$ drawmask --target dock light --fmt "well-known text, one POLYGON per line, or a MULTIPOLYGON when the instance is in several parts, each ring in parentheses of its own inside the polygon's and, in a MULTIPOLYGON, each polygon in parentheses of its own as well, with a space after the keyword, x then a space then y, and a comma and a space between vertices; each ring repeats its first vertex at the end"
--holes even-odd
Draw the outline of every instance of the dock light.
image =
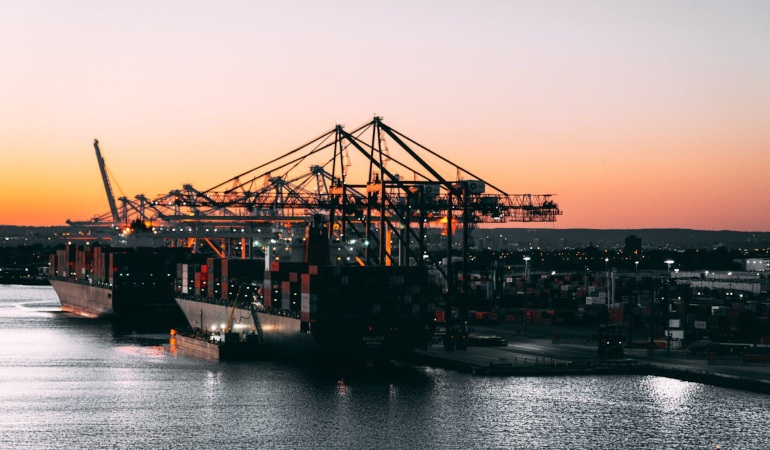
POLYGON ((524 274, 525 278, 528 278, 529 273, 528 272, 528 264, 531 259, 531 257, 529 256, 524 256, 523 259, 525 263, 525 267, 524 274))
POLYGON ((173 336, 174 336, 178 333, 177 332, 175 329, 171 329, 170 331, 170 335, 173 336))
POLYGON ((223 323, 222 322, 221 327, 224 331, 225 327, 225 324, 223 323))
POLYGON ((211 328, 212 333, 214 331, 216 331, 216 325, 212 325, 211 328))

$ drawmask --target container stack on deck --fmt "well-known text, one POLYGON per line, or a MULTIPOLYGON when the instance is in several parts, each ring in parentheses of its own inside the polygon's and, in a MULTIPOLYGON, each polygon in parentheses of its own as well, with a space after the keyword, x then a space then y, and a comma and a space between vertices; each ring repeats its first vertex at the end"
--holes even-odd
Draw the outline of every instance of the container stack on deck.
MULTIPOLYGON (((298 273, 300 297, 299 311, 303 329, 309 329, 320 343, 333 343, 346 336, 362 337, 364 345, 376 348, 386 342, 391 345, 410 347, 423 345, 428 340, 435 307, 435 298, 428 285, 426 269, 417 267, 394 267, 328 266, 308 265, 305 273, 298 273)), ((288 281, 281 282, 283 286, 288 286, 291 300, 291 312, 297 311, 293 301, 297 290, 294 272, 289 272, 288 281)), ((286 291, 282 290, 282 298, 287 299, 286 291)), ((271 278, 282 272, 271 272, 271 278)))
POLYGON ((264 273, 264 299, 263 303, 266 308, 281 310, 286 313, 299 314, 301 307, 301 275, 307 273, 309 265, 303 262, 282 262, 274 261, 270 263, 270 270, 264 273))
POLYGON ((162 248, 117 248, 86 244, 65 246, 50 257, 49 275, 64 308, 76 313, 89 316, 113 316, 118 320, 126 319, 138 325, 164 323, 177 324, 182 317, 173 299, 174 268, 178 262, 190 258, 190 252, 184 249, 162 248))
POLYGON ((201 264, 200 259, 189 262, 177 263, 176 268, 177 278, 176 276, 174 291, 193 296, 205 296, 208 292, 208 276, 207 271, 208 269, 206 264, 201 264))
POLYGON ((222 261, 222 298, 226 300, 234 300, 240 291, 240 297, 239 301, 246 301, 243 299, 251 299, 258 293, 259 289, 263 284, 264 276, 264 266, 265 264, 263 259, 227 259, 222 261))
POLYGON ((70 245, 63 249, 59 249, 53 254, 49 256, 49 276, 84 281, 89 281, 93 283, 113 283, 113 254, 109 252, 109 248, 104 248, 98 245, 93 245, 78 246, 70 245))
POLYGON ((240 290, 242 298, 252 297, 263 283, 263 273, 264 261, 260 259, 253 259, 249 260, 216 258, 209 257, 202 261, 199 256, 195 262, 178 263, 176 269, 177 276, 174 291, 194 297, 207 298, 213 301, 227 301, 235 298, 240 290))

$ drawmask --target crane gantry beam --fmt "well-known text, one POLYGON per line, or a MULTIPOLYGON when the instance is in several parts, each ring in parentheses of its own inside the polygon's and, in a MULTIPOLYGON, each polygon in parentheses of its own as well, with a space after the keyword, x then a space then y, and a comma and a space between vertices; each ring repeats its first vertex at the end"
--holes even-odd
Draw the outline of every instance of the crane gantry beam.
POLYGON ((537 222, 553 222, 562 213, 550 194, 510 194, 386 124, 379 116, 370 121, 348 132, 341 124, 298 147, 208 189, 200 190, 189 184, 154 198, 137 195, 133 201, 121 196, 123 217, 118 212, 97 142, 93 142, 110 204, 110 213, 95 217, 89 221, 68 223, 97 227, 107 222, 129 224, 136 220, 155 226, 174 227, 183 224, 224 224, 231 226, 276 223, 310 222, 313 217, 324 216, 329 224, 329 235, 342 240, 347 233, 362 236, 381 252, 375 260, 382 265, 394 256, 383 251, 387 233, 395 233, 404 238, 403 245, 409 246, 416 236, 419 242, 424 227, 443 220, 451 230, 455 221, 465 229, 480 223, 537 222), (457 174, 454 180, 445 174, 457 174), (365 164, 353 164, 354 159, 365 164))

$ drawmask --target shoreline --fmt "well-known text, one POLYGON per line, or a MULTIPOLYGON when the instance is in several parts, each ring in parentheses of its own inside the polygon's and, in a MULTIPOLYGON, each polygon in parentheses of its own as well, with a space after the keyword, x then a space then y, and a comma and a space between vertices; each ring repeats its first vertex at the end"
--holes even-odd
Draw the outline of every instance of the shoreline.
POLYGON ((465 350, 445 351, 442 345, 433 345, 426 349, 402 355, 399 362, 421 365, 466 373, 476 376, 537 376, 626 375, 651 375, 762 394, 770 395, 770 364, 764 363, 745 364, 739 361, 729 363, 711 364, 704 358, 690 358, 662 353, 648 355, 646 350, 626 349, 626 357, 619 359, 597 359, 595 346, 588 344, 560 344, 542 339, 518 338, 506 346, 492 347, 469 347, 465 350))

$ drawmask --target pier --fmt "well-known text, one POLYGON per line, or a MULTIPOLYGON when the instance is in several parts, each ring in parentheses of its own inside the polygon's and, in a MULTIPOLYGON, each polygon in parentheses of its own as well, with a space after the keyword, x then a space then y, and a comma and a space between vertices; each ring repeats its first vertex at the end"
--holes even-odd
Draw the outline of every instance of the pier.
POLYGON ((558 340, 523 337, 509 337, 507 346, 493 347, 479 347, 469 346, 464 350, 445 351, 443 345, 435 344, 404 357, 404 362, 457 371, 480 376, 539 376, 588 375, 644 375, 659 376, 741 390, 770 394, 770 364, 763 362, 745 362, 739 359, 715 361, 703 356, 694 357, 683 352, 667 353, 661 350, 650 354, 645 349, 625 349, 625 357, 617 359, 598 359, 596 343, 568 339, 558 340))

